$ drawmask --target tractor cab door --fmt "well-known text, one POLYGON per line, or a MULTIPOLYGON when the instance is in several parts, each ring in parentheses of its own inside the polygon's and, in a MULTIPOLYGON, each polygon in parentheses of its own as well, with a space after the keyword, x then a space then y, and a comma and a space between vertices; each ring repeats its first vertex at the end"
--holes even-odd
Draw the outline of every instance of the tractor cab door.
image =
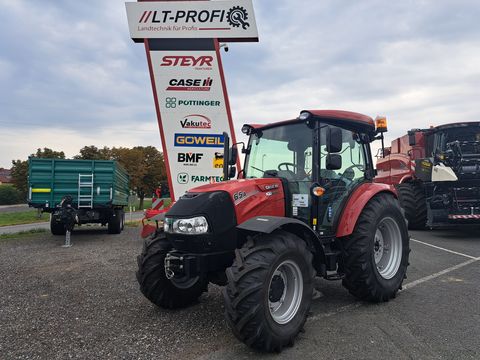
POLYGON ((314 216, 318 225, 317 231, 322 235, 328 235, 333 234, 336 220, 340 214, 345 201, 354 188, 365 180, 365 175, 367 167, 366 159, 368 159, 367 146, 361 142, 361 136, 354 132, 331 125, 320 124, 319 147, 319 171, 316 181, 324 190, 324 194, 318 198, 317 212, 314 216))
POLYGON ((262 130, 262 132, 251 136, 248 148, 249 155, 246 159, 245 168, 246 178, 263 178, 267 177, 280 178, 284 186, 286 202, 286 216, 295 217, 311 226, 311 206, 312 202, 310 191, 312 184, 312 174, 314 129, 310 128, 304 123, 296 123, 262 130))

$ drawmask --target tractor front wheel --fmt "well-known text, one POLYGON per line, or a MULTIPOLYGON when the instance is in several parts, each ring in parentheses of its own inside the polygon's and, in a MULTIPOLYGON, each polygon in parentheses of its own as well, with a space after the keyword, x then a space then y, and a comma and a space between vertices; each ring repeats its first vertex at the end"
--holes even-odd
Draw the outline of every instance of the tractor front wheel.
POLYGON ((166 238, 164 233, 161 233, 154 238, 145 240, 142 253, 137 257, 138 266, 138 270, 136 274, 137 279, 140 285, 140 289, 146 298, 159 307, 171 309, 185 307, 194 303, 207 288, 208 284, 207 280, 200 276, 187 279, 167 278, 165 272, 165 267, 164 263, 166 255, 171 248, 170 244, 166 238))
POLYGON ((284 346, 292 346, 295 338, 303 327, 310 307, 312 297, 315 272, 312 265, 312 253, 308 250, 304 241, 295 235, 287 232, 278 230, 271 234, 261 234, 249 239, 241 249, 236 250, 236 256, 233 265, 226 271, 228 283, 223 292, 225 301, 226 317, 228 323, 237 338, 253 348, 261 351, 280 352, 284 346))
POLYGON ((409 237, 406 222, 399 204, 393 196, 385 194, 380 194, 371 199, 364 208, 358 220, 353 233, 344 239, 344 268, 345 276, 343 284, 351 294, 360 299, 375 302, 387 301, 395 296, 406 276, 409 253, 409 237))

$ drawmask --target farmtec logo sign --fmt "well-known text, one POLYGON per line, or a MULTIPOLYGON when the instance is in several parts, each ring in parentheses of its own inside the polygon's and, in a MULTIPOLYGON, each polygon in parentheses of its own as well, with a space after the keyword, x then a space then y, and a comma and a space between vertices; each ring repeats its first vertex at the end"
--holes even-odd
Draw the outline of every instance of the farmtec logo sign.
POLYGON ((219 38, 223 41, 259 41, 252 0, 220 0, 218 1, 178 1, 162 2, 158 1, 130 2, 126 3, 127 14, 131 38, 135 41, 139 42, 146 38, 219 38))

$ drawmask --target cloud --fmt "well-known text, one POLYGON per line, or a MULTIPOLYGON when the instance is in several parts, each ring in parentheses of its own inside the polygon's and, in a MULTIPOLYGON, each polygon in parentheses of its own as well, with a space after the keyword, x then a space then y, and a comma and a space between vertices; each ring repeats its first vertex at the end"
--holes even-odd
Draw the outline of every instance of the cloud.
MULTIPOLYGON (((243 123, 265 123, 296 117, 301 109, 335 108, 365 113, 373 117, 381 113, 389 118, 388 140, 403 134, 411 127, 426 127, 447 122, 480 120, 477 91, 480 86, 480 27, 476 24, 480 14, 479 2, 462 0, 438 2, 417 0, 390 2, 380 0, 350 1, 320 1, 254 0, 260 36, 260 43, 230 44, 230 52, 222 54, 237 135, 243 123)), ((124 2, 119 0, 93 1, 17 1, 0 0, 0 163, 0 167, 9 166, 11 159, 25 157, 39 147, 51 147, 74 155, 83 145, 109 146, 160 145, 158 130, 143 45, 133 43, 129 38, 124 2)))

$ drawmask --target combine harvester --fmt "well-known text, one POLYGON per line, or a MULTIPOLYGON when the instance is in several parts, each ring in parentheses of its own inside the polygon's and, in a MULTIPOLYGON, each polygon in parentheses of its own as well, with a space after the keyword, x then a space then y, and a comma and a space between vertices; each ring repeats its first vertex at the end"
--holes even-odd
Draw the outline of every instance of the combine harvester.
POLYGON ((410 229, 418 229, 457 225, 473 224, 480 225, 480 122, 468 122, 443 125, 426 129, 412 129, 405 135, 391 142, 391 147, 384 149, 383 156, 377 162, 377 174, 376 181, 393 185, 397 187, 401 204, 405 211, 405 215, 408 220, 410 229))

